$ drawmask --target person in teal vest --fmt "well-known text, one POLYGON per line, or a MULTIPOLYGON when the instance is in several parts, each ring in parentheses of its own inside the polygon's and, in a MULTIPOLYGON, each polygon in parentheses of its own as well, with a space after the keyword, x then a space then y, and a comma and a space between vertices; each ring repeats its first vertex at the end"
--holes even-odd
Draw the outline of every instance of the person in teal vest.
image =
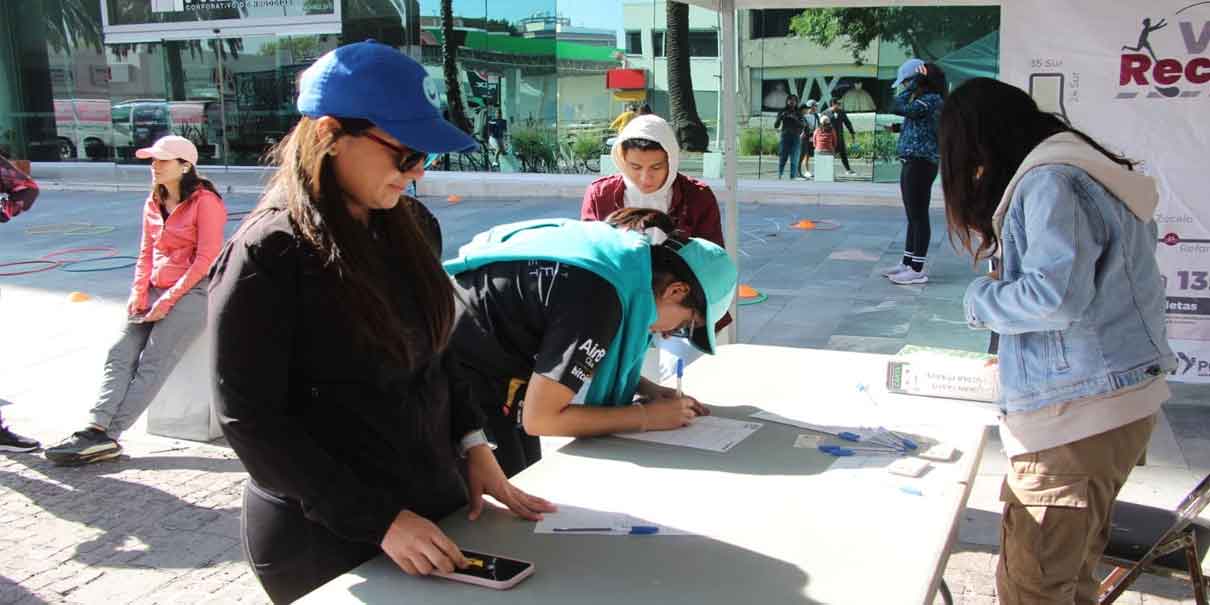
POLYGON ((732 304, 738 271, 724 249, 706 240, 671 236, 658 229, 641 232, 614 228, 605 223, 550 218, 503 225, 479 234, 444 266, 453 277, 456 300, 455 325, 450 345, 477 402, 486 413, 488 434, 497 445, 496 456, 506 474, 512 476, 541 458, 538 436, 585 436, 678 428, 709 412, 698 401, 639 377, 646 350, 655 334, 685 336, 706 354, 715 352, 714 326, 732 304))

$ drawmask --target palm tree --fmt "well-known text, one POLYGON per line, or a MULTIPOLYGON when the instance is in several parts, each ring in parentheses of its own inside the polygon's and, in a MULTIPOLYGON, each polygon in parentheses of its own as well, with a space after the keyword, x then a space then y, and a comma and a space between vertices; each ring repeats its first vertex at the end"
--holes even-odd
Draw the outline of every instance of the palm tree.
POLYGON ((470 133, 473 128, 466 116, 461 94, 457 63, 457 41, 454 36, 454 19, 452 5, 452 0, 441 0, 443 73, 446 86, 447 100, 450 121, 459 128, 466 132, 470 133))
POLYGON ((686 151, 706 151, 709 143, 708 131, 698 114, 694 97, 691 70, 689 36, 689 6, 684 3, 670 0, 666 3, 667 13, 666 49, 670 106, 670 117, 680 146, 686 151))

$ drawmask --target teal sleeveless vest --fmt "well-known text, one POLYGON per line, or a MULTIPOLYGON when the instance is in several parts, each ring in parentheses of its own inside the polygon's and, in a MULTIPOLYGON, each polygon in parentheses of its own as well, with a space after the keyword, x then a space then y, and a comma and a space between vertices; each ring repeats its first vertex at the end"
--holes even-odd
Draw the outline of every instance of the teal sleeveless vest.
POLYGON ((642 234, 616 229, 601 222, 582 222, 569 219, 540 219, 497 226, 474 237, 471 242, 460 248, 458 257, 443 264, 450 276, 477 269, 492 263, 525 260, 535 260, 560 262, 592 272, 610 283, 616 291, 622 310, 621 324, 604 357, 596 366, 585 400, 586 405, 630 405, 638 386, 642 364, 651 339, 650 327, 658 317, 652 286, 650 244, 642 234))

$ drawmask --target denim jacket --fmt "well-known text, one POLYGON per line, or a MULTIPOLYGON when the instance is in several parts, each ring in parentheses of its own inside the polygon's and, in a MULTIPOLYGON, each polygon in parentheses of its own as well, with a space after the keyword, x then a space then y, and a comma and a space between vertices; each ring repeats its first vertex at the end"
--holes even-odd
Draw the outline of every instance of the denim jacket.
POLYGON ((963 301, 971 327, 987 327, 1000 334, 1001 409, 1008 415, 1026 413, 1066 402, 1104 397, 1161 376, 1176 366, 1165 331, 1165 294, 1155 256, 1157 228, 1151 217, 1159 198, 1151 178, 1121 168, 1067 132, 1047 140, 1026 160, 997 211, 1002 259, 1000 280, 980 277, 968 287, 963 301))

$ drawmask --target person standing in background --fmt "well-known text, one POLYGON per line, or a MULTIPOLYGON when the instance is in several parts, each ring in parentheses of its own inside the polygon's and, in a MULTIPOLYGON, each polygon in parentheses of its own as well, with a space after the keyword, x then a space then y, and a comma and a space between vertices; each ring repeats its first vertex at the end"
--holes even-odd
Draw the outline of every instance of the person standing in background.
POLYGON ((789 95, 786 100, 785 107, 777 116, 773 128, 780 131, 778 171, 779 179, 783 178, 786 164, 790 162, 791 179, 801 178, 798 172, 801 152, 801 142, 800 137, 804 127, 803 121, 798 108, 798 97, 794 95, 789 95))
POLYGON ((928 282, 925 267, 931 236, 929 210, 933 183, 937 177, 940 158, 937 139, 938 122, 948 88, 944 72, 939 66, 911 58, 900 67, 895 86, 903 86, 902 91, 895 97, 891 112, 905 117, 898 143, 897 152, 902 165, 900 181, 902 199, 908 224, 903 258, 900 264, 883 270, 882 274, 896 284, 907 285, 928 282))
POLYGON ((819 124, 819 115, 817 111, 818 102, 811 98, 800 107, 800 113, 804 126, 800 139, 801 141, 802 156, 800 168, 800 174, 806 179, 810 179, 814 176, 810 171, 810 161, 814 154, 814 133, 819 124))
POLYGON ((835 153, 840 157, 846 172, 846 176, 856 176, 856 173, 852 170, 848 156, 845 135, 846 127, 851 135, 856 135, 853 125, 843 108, 840 97, 831 98, 829 109, 825 112, 825 116, 829 117, 835 133, 835 153))
POLYGON ((632 119, 639 115, 636 105, 632 103, 626 105, 624 111, 617 116, 612 122, 609 127, 614 131, 620 133, 632 119))

